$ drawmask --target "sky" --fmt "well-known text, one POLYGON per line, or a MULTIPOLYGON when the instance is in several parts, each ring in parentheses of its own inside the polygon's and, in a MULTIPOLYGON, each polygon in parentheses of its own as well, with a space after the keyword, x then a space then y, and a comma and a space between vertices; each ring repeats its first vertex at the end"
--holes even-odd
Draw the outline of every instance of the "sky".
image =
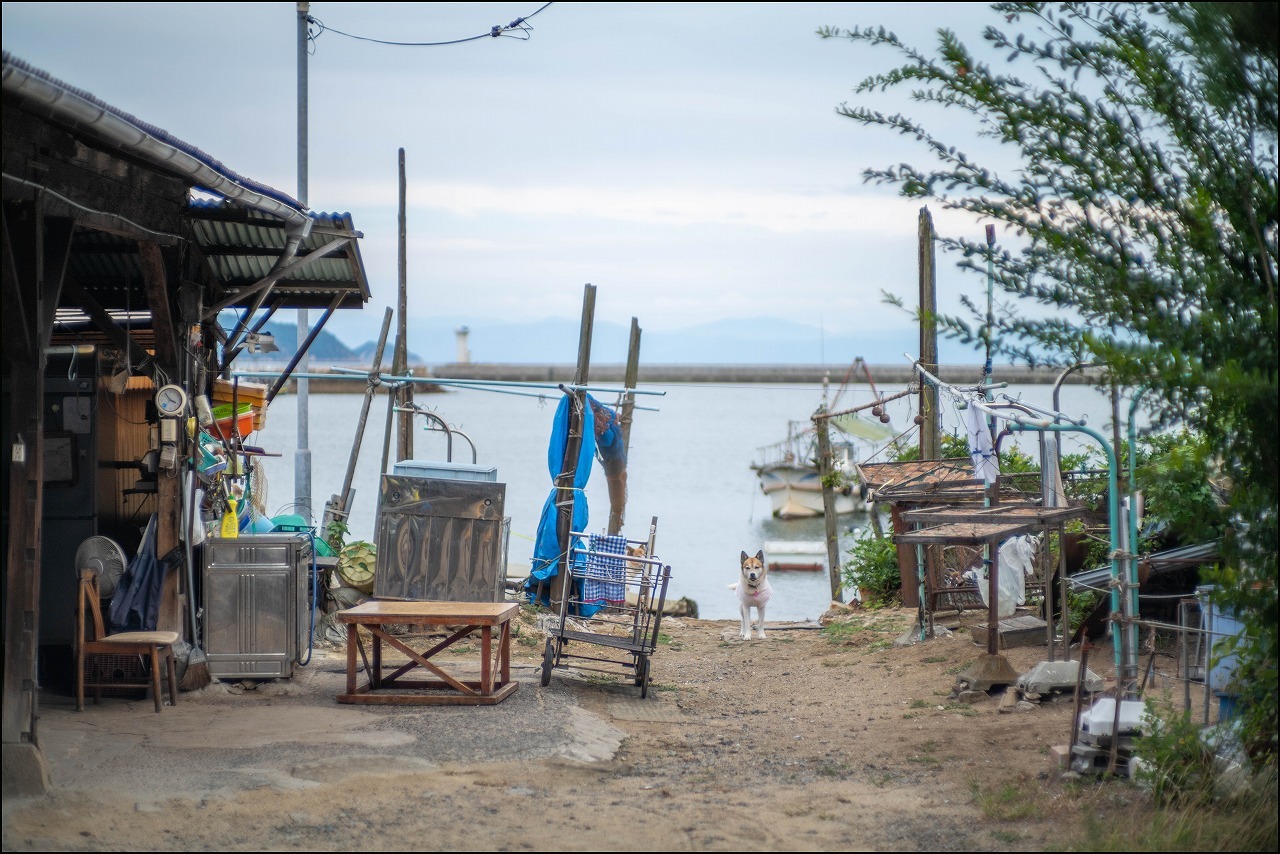
MULTIPOLYGON (((597 286, 595 320, 670 332, 714 321, 764 317, 814 326, 833 336, 901 334, 901 347, 881 359, 918 349, 914 319, 882 298, 885 290, 916 304, 918 204, 862 180, 864 168, 929 160, 917 144, 836 115, 863 77, 899 64, 889 51, 816 35, 819 26, 884 26, 921 48, 934 45, 938 27, 951 28, 974 47, 993 14, 982 4, 887 3, 552 3, 511 3, 311 3, 310 13, 327 27, 314 41, 309 57, 308 202, 312 209, 352 213, 374 297, 363 312, 338 312, 326 328, 351 344, 376 338, 384 306, 396 304, 397 271, 398 148, 406 149, 410 349, 424 349, 412 330, 441 319, 473 329, 552 318, 579 319, 585 283, 597 286), (527 39, 489 38, 441 47, 399 47, 354 40, 333 31, 389 40, 444 41, 479 35, 533 13, 527 39)), ((295 3, 3 3, 4 50, 194 145, 243 175, 297 196, 297 20, 295 3)), ((961 292, 978 298, 986 282, 939 257, 939 307, 955 311, 961 292)), ((983 224, 930 203, 940 232, 981 236, 983 224)), ((875 94, 856 101, 917 116, 930 115, 898 94, 875 94)), ((943 362, 949 354, 973 352, 943 344, 943 362)), ((960 128, 962 116, 939 118, 960 128)))

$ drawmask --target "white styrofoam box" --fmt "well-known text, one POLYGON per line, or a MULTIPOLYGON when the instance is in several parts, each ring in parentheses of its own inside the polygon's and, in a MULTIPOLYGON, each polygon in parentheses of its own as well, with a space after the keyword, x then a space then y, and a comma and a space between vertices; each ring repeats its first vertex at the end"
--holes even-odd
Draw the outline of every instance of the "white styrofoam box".
MULTIPOLYGON (((1089 736, 1093 738, 1110 738, 1115 724, 1116 707, 1114 698, 1100 698, 1088 710, 1081 712, 1080 731, 1082 737, 1089 736)), ((1145 711, 1143 702, 1138 700, 1123 700, 1120 708, 1119 731, 1121 736, 1140 734, 1144 723, 1145 711)))
POLYGON ((395 463, 393 467, 393 475, 414 477, 485 482, 497 482, 497 467, 486 467, 480 465, 428 460, 404 460, 395 463))

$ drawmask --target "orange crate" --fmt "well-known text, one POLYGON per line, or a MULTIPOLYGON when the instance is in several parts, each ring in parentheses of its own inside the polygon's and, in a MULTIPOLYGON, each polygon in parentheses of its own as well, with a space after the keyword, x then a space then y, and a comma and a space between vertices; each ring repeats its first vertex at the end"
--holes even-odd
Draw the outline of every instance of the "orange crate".
POLYGON ((243 404, 238 407, 238 414, 236 418, 231 417, 230 405, 215 407, 214 411, 215 419, 210 432, 215 437, 224 441, 231 439, 234 431, 238 431, 240 437, 245 437, 254 431, 255 419, 255 410, 249 404, 243 404), (225 417, 218 417, 225 411, 225 417))

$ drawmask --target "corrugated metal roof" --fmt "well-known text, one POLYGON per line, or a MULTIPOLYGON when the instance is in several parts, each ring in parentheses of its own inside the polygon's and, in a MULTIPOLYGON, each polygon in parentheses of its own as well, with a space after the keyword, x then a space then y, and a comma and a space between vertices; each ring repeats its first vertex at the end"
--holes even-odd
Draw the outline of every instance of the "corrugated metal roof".
POLYGON ((237 198, 241 204, 300 221, 306 207, 281 191, 240 175, 197 147, 175 137, 163 129, 142 120, 4 51, 1 76, 5 93, 21 101, 25 110, 39 114, 77 134, 85 134, 118 146, 148 161, 159 171, 177 175, 226 198, 237 198))
MULTIPOLYGON (((87 144, 144 163, 151 171, 177 177, 191 189, 201 189, 221 197, 218 201, 191 201, 188 208, 191 237, 204 255, 214 287, 214 299, 233 309, 252 305, 254 296, 238 296, 264 278, 282 255, 288 228, 296 235, 308 226, 310 230, 294 257, 300 259, 323 246, 345 240, 332 254, 297 267, 274 285, 267 303, 278 308, 327 307, 340 295, 340 308, 360 308, 371 297, 350 213, 313 213, 287 194, 236 173, 204 151, 37 68, 5 51, 3 55, 3 88, 6 102, 61 128, 87 144)), ((109 310, 146 304, 133 283, 141 284, 143 274, 134 240, 82 227, 74 236, 67 274, 109 310)))
MULTIPOLYGON (((286 230, 283 221, 252 211, 244 211, 228 204, 197 201, 190 206, 193 239, 206 257, 210 271, 221 284, 228 299, 250 288, 270 273, 285 247, 286 230)), ((321 213, 311 212, 312 229, 299 247, 295 257, 302 258, 322 247, 347 238, 344 246, 291 272, 274 285, 269 303, 281 302, 283 308, 326 307, 339 291, 345 294, 339 307, 360 308, 370 297, 369 286, 356 240, 364 236, 355 229, 350 213, 321 213)), ((250 295, 231 303, 229 307, 244 307, 253 301, 250 295)))

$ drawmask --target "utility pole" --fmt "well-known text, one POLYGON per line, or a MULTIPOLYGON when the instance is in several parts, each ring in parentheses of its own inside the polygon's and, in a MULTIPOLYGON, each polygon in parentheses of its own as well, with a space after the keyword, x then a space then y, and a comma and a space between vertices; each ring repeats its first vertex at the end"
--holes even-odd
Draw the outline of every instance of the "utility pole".
MULTIPOLYGON (((297 0, 297 195, 299 203, 305 208, 307 204, 308 188, 308 35, 309 1, 297 0)), ((309 446, 309 380, 304 377, 309 368, 309 356, 304 352, 296 364, 297 430, 297 449, 295 457, 295 501, 305 518, 310 519, 312 513, 311 452, 309 446)), ((297 312, 297 324, 296 328, 297 346, 301 348, 310 331, 307 308, 299 308, 297 312)))
MULTIPOLYGON (((919 356, 921 367, 938 377, 937 321, 936 316, 936 276, 934 234, 931 215, 927 207, 921 207, 919 214, 918 237, 920 337, 919 356)), ((940 414, 938 408, 938 390, 931 385, 922 381, 919 399, 921 421, 919 438, 920 460, 940 459, 940 414)))
MULTIPOLYGON (((406 181, 405 150, 401 147, 398 154, 399 174, 398 316, 396 344, 393 358, 392 373, 398 376, 408 375, 407 352, 407 229, 406 206, 407 185, 406 181)), ((413 413, 406 410, 413 404, 413 383, 406 382, 393 393, 400 408, 398 424, 397 461, 413 458, 413 413)))

